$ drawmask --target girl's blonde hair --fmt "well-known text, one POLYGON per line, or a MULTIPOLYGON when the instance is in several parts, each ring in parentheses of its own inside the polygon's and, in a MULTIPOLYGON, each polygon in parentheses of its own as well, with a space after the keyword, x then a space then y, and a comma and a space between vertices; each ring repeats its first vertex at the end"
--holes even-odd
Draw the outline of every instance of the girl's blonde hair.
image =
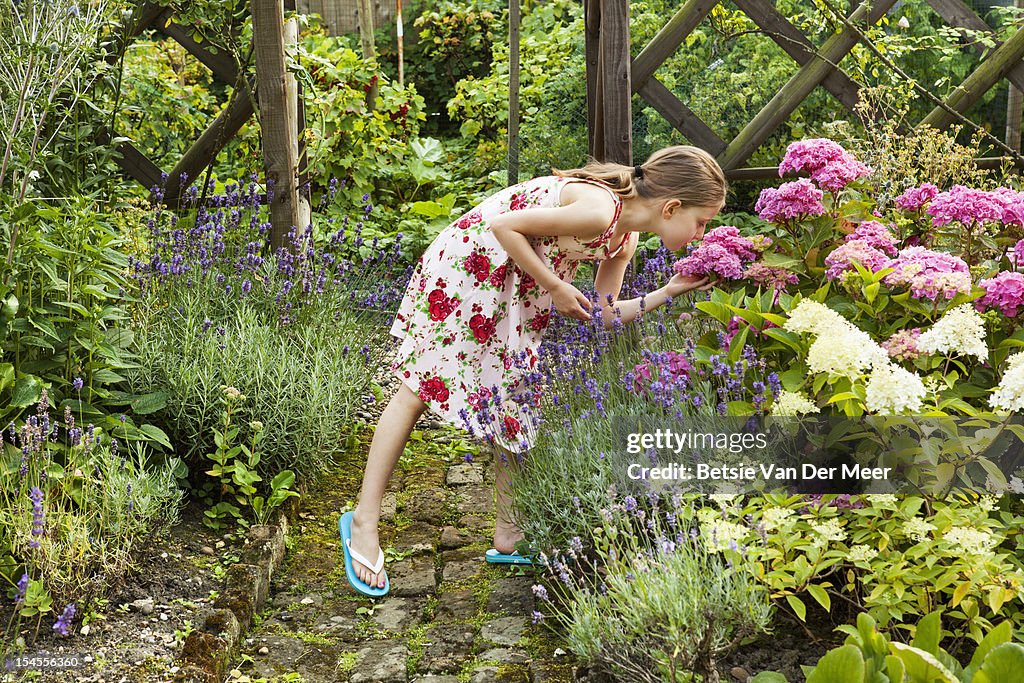
POLYGON ((725 202, 728 185, 721 167, 711 155, 698 147, 686 145, 677 145, 664 148, 651 154, 647 161, 640 165, 640 177, 636 171, 636 167, 610 162, 598 162, 592 159, 583 167, 569 170, 551 169, 556 176, 592 179, 605 183, 622 199, 638 197, 650 199, 679 199, 684 206, 716 206, 725 202))

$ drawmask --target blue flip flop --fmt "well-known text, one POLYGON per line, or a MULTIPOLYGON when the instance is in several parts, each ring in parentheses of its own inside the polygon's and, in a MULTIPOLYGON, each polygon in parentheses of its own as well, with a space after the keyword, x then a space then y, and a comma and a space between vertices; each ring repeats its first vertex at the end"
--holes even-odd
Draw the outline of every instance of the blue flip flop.
POLYGON ((339 528, 344 554, 346 574, 349 583, 357 592, 370 597, 380 597, 386 595, 390 589, 389 577, 385 574, 385 587, 373 587, 363 582, 355 573, 353 559, 368 567, 375 573, 380 573, 384 565, 384 555, 382 549, 379 549, 377 563, 372 563, 350 547, 353 512, 349 511, 344 513, 339 520, 339 528))
POLYGON ((485 558, 488 563, 501 564, 505 564, 526 565, 533 566, 535 563, 533 559, 515 552, 510 554, 502 553, 493 548, 486 550, 485 558))

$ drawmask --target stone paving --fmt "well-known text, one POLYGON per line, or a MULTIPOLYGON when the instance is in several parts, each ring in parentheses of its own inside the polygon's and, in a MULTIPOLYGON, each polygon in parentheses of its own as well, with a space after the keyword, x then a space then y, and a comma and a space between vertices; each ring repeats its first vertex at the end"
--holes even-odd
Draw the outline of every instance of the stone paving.
POLYGON ((460 436, 428 420, 419 440, 412 439, 392 478, 382 509, 381 541, 391 582, 391 594, 378 600, 359 596, 347 583, 337 527, 338 518, 357 498, 367 444, 351 468, 316 484, 301 500, 301 513, 289 532, 287 560, 273 580, 271 596, 248 633, 228 680, 337 681, 359 683, 420 681, 424 683, 553 682, 574 680, 573 659, 562 651, 543 626, 532 625, 530 616, 535 607, 533 569, 488 564, 483 560, 493 532, 493 458, 483 451, 465 464, 460 436))

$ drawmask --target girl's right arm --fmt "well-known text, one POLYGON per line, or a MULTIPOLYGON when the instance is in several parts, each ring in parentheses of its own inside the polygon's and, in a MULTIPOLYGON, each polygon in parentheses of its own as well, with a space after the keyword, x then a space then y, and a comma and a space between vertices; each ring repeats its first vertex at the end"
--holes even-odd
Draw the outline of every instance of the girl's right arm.
POLYGON ((545 265, 528 240, 526 236, 549 236, 574 235, 584 240, 595 239, 605 231, 614 218, 615 206, 609 196, 606 201, 583 204, 570 204, 554 208, 532 208, 500 214, 491 219, 490 227, 496 238, 508 254, 519 267, 533 277, 539 285, 551 293, 553 303, 558 313, 583 320, 589 319, 590 302, 579 290, 569 283, 563 281, 549 268, 545 265))

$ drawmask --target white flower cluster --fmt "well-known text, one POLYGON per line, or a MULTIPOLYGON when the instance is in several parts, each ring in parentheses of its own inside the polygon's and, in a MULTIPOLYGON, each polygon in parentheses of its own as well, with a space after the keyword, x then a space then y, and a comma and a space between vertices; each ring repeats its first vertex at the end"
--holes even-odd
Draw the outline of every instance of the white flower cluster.
POLYGON ((786 330, 817 335, 808 352, 807 363, 810 370, 815 373, 827 373, 831 376, 856 378, 875 365, 888 362, 888 354, 867 334, 848 321, 841 315, 821 303, 804 299, 790 313, 790 317, 783 326, 786 330))
POLYGON ((715 520, 701 526, 702 535, 711 551, 721 551, 738 545, 749 534, 749 529, 743 525, 721 520, 715 520))
POLYGON ((893 494, 867 494, 866 496, 870 503, 873 505, 881 507, 897 507, 899 499, 893 494))
POLYGON ((795 416, 819 412, 818 406, 807 398, 801 392, 791 392, 786 390, 782 390, 773 403, 771 410, 771 414, 777 416, 795 416))
POLYGON ((1006 370, 1000 383, 989 398, 989 404, 994 408, 1015 412, 1024 410, 1024 352, 1014 354, 1009 358, 1006 370))
POLYGON ((916 516, 904 522, 903 530, 906 535, 918 542, 923 542, 929 540, 929 532, 937 528, 922 518, 916 516))
POLYGON ((987 554, 999 543, 999 539, 987 532, 971 527, 954 526, 944 534, 943 538, 955 546, 958 551, 966 555, 976 556, 987 554))
POLYGON ((867 382, 865 402, 868 410, 877 414, 900 414, 906 411, 917 412, 921 410, 926 392, 925 386, 919 376, 890 362, 883 365, 876 365, 867 382))
POLYGON ((842 529, 841 524, 839 519, 831 519, 823 523, 811 523, 810 525, 815 532, 820 536, 823 542, 834 541, 843 541, 846 537, 846 532, 842 529))
POLYGON ((930 354, 972 355, 983 361, 988 357, 988 350, 985 340, 985 330, 984 321, 972 304, 963 304, 948 311, 928 330, 922 333, 916 342, 919 351, 930 354))
POLYGON ((796 513, 791 509, 772 506, 764 509, 761 520, 763 527, 767 530, 781 529, 790 526, 795 520, 790 518, 796 513))
POLYGON ((873 558, 877 555, 877 550, 867 545, 859 544, 850 548, 847 554, 847 559, 851 562, 866 562, 873 558))

